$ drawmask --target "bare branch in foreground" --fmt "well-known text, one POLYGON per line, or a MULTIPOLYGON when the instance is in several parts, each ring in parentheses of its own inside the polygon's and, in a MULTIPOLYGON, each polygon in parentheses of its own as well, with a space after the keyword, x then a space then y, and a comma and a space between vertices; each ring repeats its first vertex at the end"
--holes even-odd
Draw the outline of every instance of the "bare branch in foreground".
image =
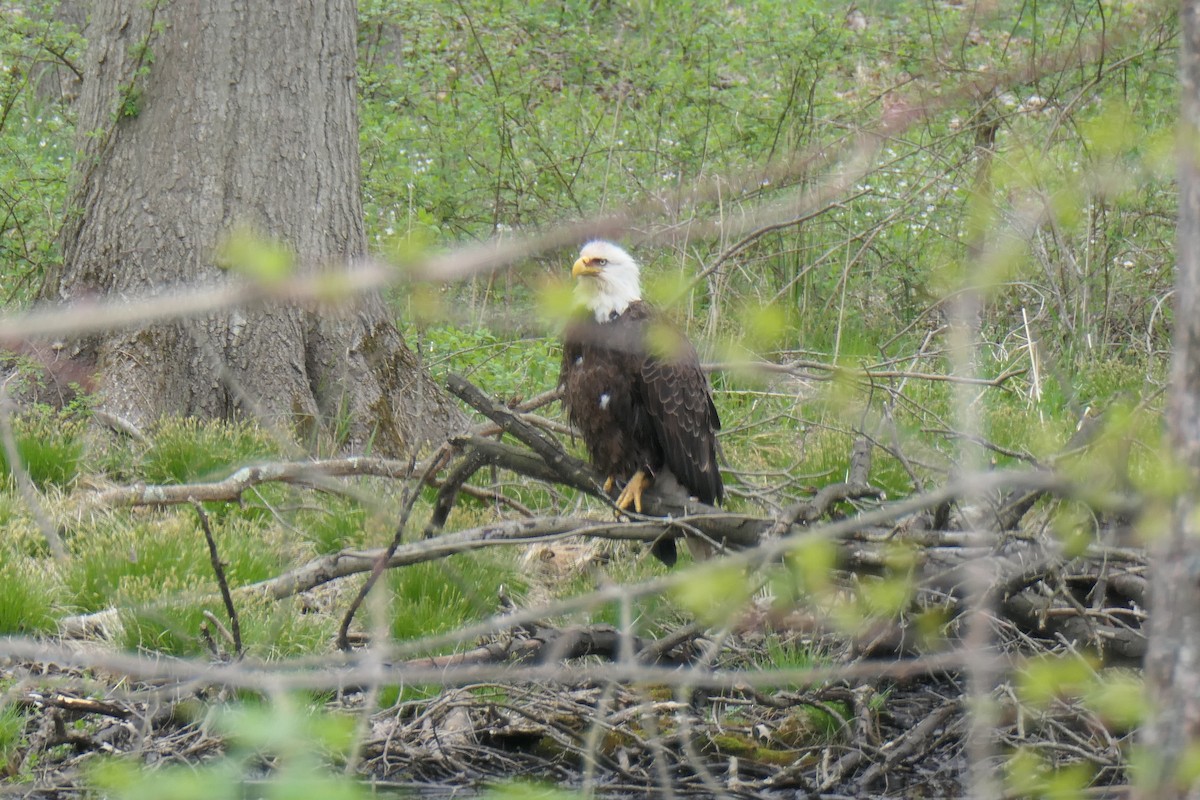
MULTIPOLYGON (((602 664, 467 665, 462 667, 418 666, 407 663, 376 664, 352 654, 316 659, 269 662, 246 659, 235 664, 211 663, 195 660, 81 649, 63 644, 45 643, 26 638, 0 638, 0 657, 85 669, 97 669, 146 681, 179 681, 201 686, 223 686, 269 692, 315 689, 339 689, 347 686, 417 684, 461 686, 490 681, 546 683, 568 685, 590 682, 630 682, 685 689, 736 690, 748 686, 763 688, 837 680, 913 677, 962 667, 965 655, 956 651, 905 660, 739 671, 700 671, 625 662, 602 664)), ((1008 656, 996 656, 1010 666, 1008 656)))

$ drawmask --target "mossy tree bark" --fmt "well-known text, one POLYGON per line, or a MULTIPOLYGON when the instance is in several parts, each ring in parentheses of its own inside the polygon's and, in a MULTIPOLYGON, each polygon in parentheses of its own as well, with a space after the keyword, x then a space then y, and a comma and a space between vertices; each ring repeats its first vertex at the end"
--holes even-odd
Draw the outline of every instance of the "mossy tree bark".
POLYGON ((1153 714, 1145 729, 1144 744, 1148 762, 1140 797, 1179 798, 1200 796, 1200 764, 1196 763, 1200 745, 1200 511, 1200 280, 1200 3, 1183 2, 1180 64, 1181 110, 1179 158, 1179 205, 1173 354, 1167 417, 1172 452, 1186 474, 1186 483, 1175 502, 1169 530, 1155 543, 1150 601, 1151 621, 1145 673, 1153 714))
MULTIPOLYGON (((72 208, 62 236, 64 268, 47 279, 42 296, 59 302, 138 295, 222 279, 216 250, 233 229, 244 227, 290 248, 301 271, 343 265, 366 251, 360 194, 356 95, 356 10, 353 0, 315 0, 297 5, 279 0, 239 3, 232 0, 99 0, 91 7, 84 86, 78 104, 78 152, 72 208)), ((351 309, 316 309, 279 304, 110 334, 71 344, 76 358, 96 365, 104 408, 145 424, 164 414, 220 418, 257 417, 306 435, 335 428, 349 449, 371 443, 375 451, 398 455, 442 434, 458 420, 455 408, 427 378, 400 336, 381 298, 368 297, 351 309)))

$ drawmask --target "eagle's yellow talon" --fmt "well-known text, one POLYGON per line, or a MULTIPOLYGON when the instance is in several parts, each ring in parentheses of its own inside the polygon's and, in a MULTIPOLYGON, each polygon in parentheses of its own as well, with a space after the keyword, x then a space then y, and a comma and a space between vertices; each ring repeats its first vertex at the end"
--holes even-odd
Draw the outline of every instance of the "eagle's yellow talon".
POLYGON ((637 513, 641 514, 643 510, 642 499, 642 493, 651 485, 651 479, 640 468, 629 480, 616 501, 617 508, 626 512, 632 504, 637 513))
POLYGON ((615 480, 613 476, 609 476, 606 480, 603 485, 603 489, 605 493, 611 495, 613 489, 615 484, 615 480))

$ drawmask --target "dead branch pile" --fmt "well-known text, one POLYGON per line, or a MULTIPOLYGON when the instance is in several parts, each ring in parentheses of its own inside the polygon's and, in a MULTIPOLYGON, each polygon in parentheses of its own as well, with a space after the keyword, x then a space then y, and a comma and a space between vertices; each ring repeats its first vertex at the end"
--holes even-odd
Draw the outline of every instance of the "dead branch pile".
MULTIPOLYGON (((652 542, 661 537, 697 538, 722 555, 699 569, 739 570, 749 585, 766 586, 756 576, 788 568, 808 544, 823 543, 833 552, 833 588, 823 601, 759 592, 734 615, 709 625, 689 621, 652 638, 604 626, 563 623, 581 607, 680 590, 696 574, 679 571, 637 585, 602 587, 586 597, 522 610, 502 596, 497 617, 424 648, 455 645, 450 655, 421 655, 402 645, 352 649, 370 638, 349 630, 357 600, 345 615, 343 655, 303 664, 169 661, 15 640, 0 645, 9 700, 40 711, 42 722, 7 770, 12 775, 37 762, 35 793, 75 786, 76 770, 95 753, 135 753, 144 763, 189 762, 219 755, 225 744, 194 717, 195 702, 211 703, 232 688, 268 693, 299 689, 329 691, 331 707, 352 711, 366 721, 353 766, 383 785, 466 787, 521 775, 617 794, 654 790, 682 795, 760 797, 797 790, 809 797, 957 796, 963 792, 973 725, 963 676, 982 658, 995 679, 983 689, 998 710, 987 734, 999 753, 1036 752, 1050 765, 1086 764, 1097 787, 1124 784, 1130 734, 1068 695, 1033 704, 1017 688, 1028 659, 1048 654, 1078 656, 1094 670, 1140 664, 1145 651, 1146 563, 1140 550, 1118 546, 1141 508, 1130 496, 1100 495, 1047 468, 973 475, 903 501, 884 503, 866 480, 870 447, 856 447, 849 479, 766 518, 701 506, 667 486, 648 497, 647 515, 624 521, 532 516, 450 533, 440 533, 471 477, 487 466, 609 500, 592 469, 565 450, 553 427, 523 409, 498 404, 458 378, 450 389, 494 424, 454 439, 423 464, 362 460, 261 466, 206 487, 112 489, 91 498, 91 503, 134 505, 235 498, 248 487, 271 479, 330 489, 333 477, 366 474, 413 477, 439 489, 424 540, 403 541, 410 501, 391 547, 330 555, 259 584, 229 591, 213 554, 227 610, 249 593, 282 599, 352 575, 432 560, 478 548, 582 539, 652 542), (1084 504, 1100 522, 1100 542, 1072 552, 1051 534, 1038 504, 1084 504), (909 588, 899 606, 846 625, 832 607, 896 578, 909 588), (424 686, 426 696, 372 713, 381 686, 424 686), (820 653, 818 664, 780 665, 779 641, 795 652, 820 653)), ((65 630, 77 636, 105 623, 104 614, 70 619, 65 630)))

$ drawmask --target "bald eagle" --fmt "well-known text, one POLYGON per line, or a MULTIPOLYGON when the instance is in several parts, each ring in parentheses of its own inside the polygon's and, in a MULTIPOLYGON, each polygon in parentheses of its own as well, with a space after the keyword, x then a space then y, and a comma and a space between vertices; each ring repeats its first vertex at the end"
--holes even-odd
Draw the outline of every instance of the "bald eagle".
MULTIPOLYGON (((667 471, 690 495, 709 505, 721 502, 725 491, 717 462, 716 432, 721 426, 708 383, 692 343, 641 299, 639 265, 625 250, 609 242, 595 241, 584 246, 572 269, 582 307, 565 331, 559 383, 571 422, 579 431, 595 467, 606 476, 605 490, 611 494, 616 486, 623 487, 615 503, 622 509, 642 510, 642 493, 667 471)), ((652 552, 670 566, 675 561, 674 541, 662 538, 652 552)))

